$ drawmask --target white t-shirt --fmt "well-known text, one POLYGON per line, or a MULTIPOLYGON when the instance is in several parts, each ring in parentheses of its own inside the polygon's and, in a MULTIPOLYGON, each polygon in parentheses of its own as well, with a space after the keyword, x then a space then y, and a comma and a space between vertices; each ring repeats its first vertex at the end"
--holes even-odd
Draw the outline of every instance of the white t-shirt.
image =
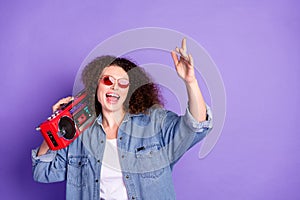
POLYGON ((106 200, 126 200, 128 199, 125 185, 124 184, 120 164, 117 147, 117 139, 108 139, 107 138, 104 152, 102 165, 101 169, 100 190, 100 197, 106 200))

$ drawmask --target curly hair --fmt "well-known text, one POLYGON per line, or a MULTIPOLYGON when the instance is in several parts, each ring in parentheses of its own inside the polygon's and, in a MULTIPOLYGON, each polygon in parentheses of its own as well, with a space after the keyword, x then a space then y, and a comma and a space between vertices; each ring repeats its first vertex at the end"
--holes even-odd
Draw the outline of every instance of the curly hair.
POLYGON ((102 107, 98 100, 97 96, 98 82, 99 77, 105 67, 112 66, 118 66, 122 68, 128 74, 130 83, 127 97, 124 103, 124 109, 132 114, 145 113, 151 107, 155 105, 163 106, 162 98, 158 87, 151 79, 147 73, 142 68, 138 66, 133 62, 128 59, 124 58, 116 57, 108 55, 104 55, 96 58, 91 62, 83 69, 82 76, 82 80, 85 87, 85 91, 87 95, 88 101, 92 111, 97 116, 102 113, 102 107))

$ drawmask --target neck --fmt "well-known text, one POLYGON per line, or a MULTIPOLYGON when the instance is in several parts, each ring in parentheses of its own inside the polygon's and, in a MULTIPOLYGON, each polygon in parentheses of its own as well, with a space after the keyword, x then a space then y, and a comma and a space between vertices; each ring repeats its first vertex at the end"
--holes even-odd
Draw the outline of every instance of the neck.
POLYGON ((122 122, 125 115, 125 111, 123 110, 119 111, 121 112, 110 112, 102 111, 102 123, 105 128, 110 128, 119 127, 119 126, 122 122))

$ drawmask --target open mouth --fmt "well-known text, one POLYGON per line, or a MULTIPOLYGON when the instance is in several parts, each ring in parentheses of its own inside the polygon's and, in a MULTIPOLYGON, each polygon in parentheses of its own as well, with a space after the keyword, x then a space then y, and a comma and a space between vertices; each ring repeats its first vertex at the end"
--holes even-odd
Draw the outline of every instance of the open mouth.
POLYGON ((121 97, 117 94, 113 93, 107 93, 106 96, 107 98, 112 97, 110 98, 115 98, 119 99, 121 97))
POLYGON ((106 98, 108 102, 112 103, 116 103, 120 98, 120 96, 118 94, 114 93, 106 93, 106 98))

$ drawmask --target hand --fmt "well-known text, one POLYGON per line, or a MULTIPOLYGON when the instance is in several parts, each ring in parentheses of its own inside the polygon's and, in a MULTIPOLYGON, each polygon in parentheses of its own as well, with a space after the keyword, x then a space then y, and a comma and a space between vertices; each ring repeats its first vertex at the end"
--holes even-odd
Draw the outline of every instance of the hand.
POLYGON ((56 104, 52 106, 52 111, 54 112, 60 108, 61 108, 61 106, 68 103, 74 99, 73 97, 65 97, 67 98, 63 98, 59 100, 56 104))
POLYGON ((194 63, 191 54, 187 54, 186 42, 186 38, 183 38, 181 48, 176 47, 175 51, 171 51, 172 59, 173 59, 176 70, 179 77, 183 79, 186 83, 190 83, 196 80, 194 69, 194 63), (177 54, 177 53, 180 54, 179 60, 177 54))

